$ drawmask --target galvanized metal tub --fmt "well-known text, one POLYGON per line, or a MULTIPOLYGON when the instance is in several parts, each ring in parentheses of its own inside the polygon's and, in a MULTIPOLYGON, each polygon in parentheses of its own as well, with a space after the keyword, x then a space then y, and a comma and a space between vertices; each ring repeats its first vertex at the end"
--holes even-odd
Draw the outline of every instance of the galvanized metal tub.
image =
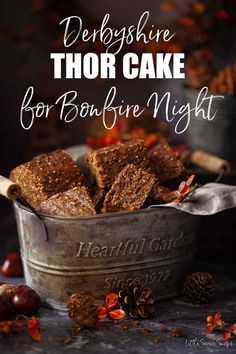
MULTIPOLYGON (((191 122, 185 134, 187 144, 194 150, 201 150, 220 157, 230 160, 235 160, 236 150, 236 143, 235 139, 236 133, 236 96, 232 96, 224 94, 224 99, 215 99, 212 103, 212 113, 218 111, 214 119, 210 121, 202 117, 202 110, 197 117, 193 109, 191 112, 191 122)), ((186 103, 190 103, 191 107, 195 106, 197 97, 200 91, 188 88, 185 87, 183 92, 186 103)), ((207 112, 209 103, 207 100, 202 103, 201 107, 207 112)), ((221 95, 220 93, 213 95, 221 95)))
POLYGON ((45 220, 49 233, 49 240, 45 241, 45 231, 39 219, 26 208, 17 202, 14 202, 14 206, 16 217, 26 282, 30 286, 37 290, 46 306, 61 310, 65 310, 65 302, 72 293, 83 290, 92 292, 99 297, 113 291, 117 291, 123 283, 137 280, 152 288, 158 300, 172 298, 178 295, 183 278, 190 272, 196 250, 197 217, 170 208, 150 209, 145 209, 133 212, 114 213, 89 217, 59 217, 45 216, 45 220))

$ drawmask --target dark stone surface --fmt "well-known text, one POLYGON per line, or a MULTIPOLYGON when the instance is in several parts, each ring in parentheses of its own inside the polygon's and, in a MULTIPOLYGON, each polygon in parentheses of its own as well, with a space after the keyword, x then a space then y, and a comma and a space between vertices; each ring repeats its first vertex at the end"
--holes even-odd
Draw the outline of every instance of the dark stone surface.
MULTIPOLYGON (((224 320, 231 323, 236 322, 236 279, 235 266, 226 265, 206 264, 198 264, 196 268, 198 270, 210 271, 214 277, 216 285, 216 294, 209 304, 200 306, 186 303, 181 297, 176 299, 163 302, 156 304, 156 311, 154 319, 141 321, 141 327, 136 328, 128 320, 124 321, 116 321, 106 320, 100 321, 97 329, 87 330, 83 330, 78 334, 72 336, 72 340, 70 344, 64 345, 62 341, 63 337, 71 334, 71 329, 74 325, 72 321, 68 318, 66 313, 61 313, 51 310, 43 308, 40 310, 39 317, 41 321, 41 325, 42 341, 38 343, 34 342, 27 333, 23 333, 17 334, 11 337, 4 337, 0 338, 0 353, 3 354, 38 354, 42 353, 53 354, 63 353, 104 354, 124 353, 131 354, 170 353, 175 353, 182 354, 215 352, 218 353, 236 353, 236 340, 226 342, 220 341, 220 335, 211 334, 207 335, 205 329, 205 319, 207 315, 221 311, 224 320), (185 336, 181 338, 173 338, 170 331, 175 327, 181 328, 185 336), (169 331, 165 333, 161 333, 160 329, 163 325, 167 326, 169 331), (156 336, 161 336, 161 343, 156 344, 154 340, 156 336), (129 326, 125 331, 120 325, 125 322, 129 326), (145 334, 144 328, 150 329, 153 332, 145 334)), ((17 283, 23 282, 23 279, 9 279, 3 278, 7 281, 17 283)))

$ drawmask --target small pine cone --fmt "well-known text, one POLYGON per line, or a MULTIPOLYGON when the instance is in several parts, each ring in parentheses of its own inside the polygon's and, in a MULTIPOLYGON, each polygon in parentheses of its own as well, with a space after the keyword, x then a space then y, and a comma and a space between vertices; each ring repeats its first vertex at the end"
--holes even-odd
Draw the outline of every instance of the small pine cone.
POLYGON ((214 291, 214 283, 211 274, 203 272, 195 272, 197 273, 193 273, 187 277, 183 285, 183 287, 182 292, 185 297, 193 303, 196 304, 203 304, 208 302, 210 297, 213 295, 214 291))
POLYGON ((136 283, 134 282, 129 284, 125 284, 119 292, 118 297, 118 301, 121 307, 127 315, 135 319, 139 317, 143 318, 147 318, 151 314, 154 312, 154 297, 151 289, 147 288, 145 289, 141 283, 136 283))
POLYGON ((96 324, 98 319, 97 312, 97 308, 95 305, 95 301, 94 297, 90 294, 81 292, 71 295, 67 302, 68 314, 71 319, 81 326, 86 327, 94 327, 96 324))

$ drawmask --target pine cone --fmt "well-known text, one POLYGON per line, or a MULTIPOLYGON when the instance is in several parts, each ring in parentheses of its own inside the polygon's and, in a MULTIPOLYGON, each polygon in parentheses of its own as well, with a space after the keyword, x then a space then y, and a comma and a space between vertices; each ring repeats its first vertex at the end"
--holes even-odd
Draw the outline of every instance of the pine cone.
POLYGON ((148 288, 144 289, 143 285, 140 283, 136 283, 134 282, 129 284, 125 284, 119 292, 118 297, 118 301, 121 307, 127 315, 131 316, 132 318, 137 319, 139 316, 143 318, 147 318, 151 314, 154 312, 154 297, 152 291, 148 288))
POLYGON ((193 303, 196 304, 203 304, 208 302, 209 298, 213 295, 214 291, 214 283, 211 274, 203 272, 195 272, 197 273, 193 273, 187 277, 183 285, 183 287, 182 292, 185 297, 193 303))
POLYGON ((94 327, 96 324, 98 319, 97 312, 97 308, 95 305, 95 301, 94 297, 90 294, 81 292, 71 295, 67 302, 68 314, 70 318, 80 325, 86 327, 94 327))

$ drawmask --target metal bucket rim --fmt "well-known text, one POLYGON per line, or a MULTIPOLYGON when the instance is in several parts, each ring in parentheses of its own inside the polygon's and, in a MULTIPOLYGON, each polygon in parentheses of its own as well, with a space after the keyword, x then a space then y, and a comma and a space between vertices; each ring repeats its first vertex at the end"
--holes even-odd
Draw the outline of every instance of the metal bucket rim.
MULTIPOLYGON (((162 206, 163 207, 157 208, 146 208, 133 211, 114 212, 110 213, 93 215, 85 216, 66 216, 52 215, 41 213, 38 214, 47 220, 70 221, 83 220, 98 219, 106 219, 110 217, 118 217, 122 215, 133 215, 143 213, 155 213, 159 212, 163 213, 164 212, 171 215, 171 214, 184 213, 174 208, 170 208, 162 206)), ((15 200, 13 203, 15 209, 20 209, 20 210, 28 213, 32 216, 34 215, 32 211, 25 206, 19 202, 15 200)))

